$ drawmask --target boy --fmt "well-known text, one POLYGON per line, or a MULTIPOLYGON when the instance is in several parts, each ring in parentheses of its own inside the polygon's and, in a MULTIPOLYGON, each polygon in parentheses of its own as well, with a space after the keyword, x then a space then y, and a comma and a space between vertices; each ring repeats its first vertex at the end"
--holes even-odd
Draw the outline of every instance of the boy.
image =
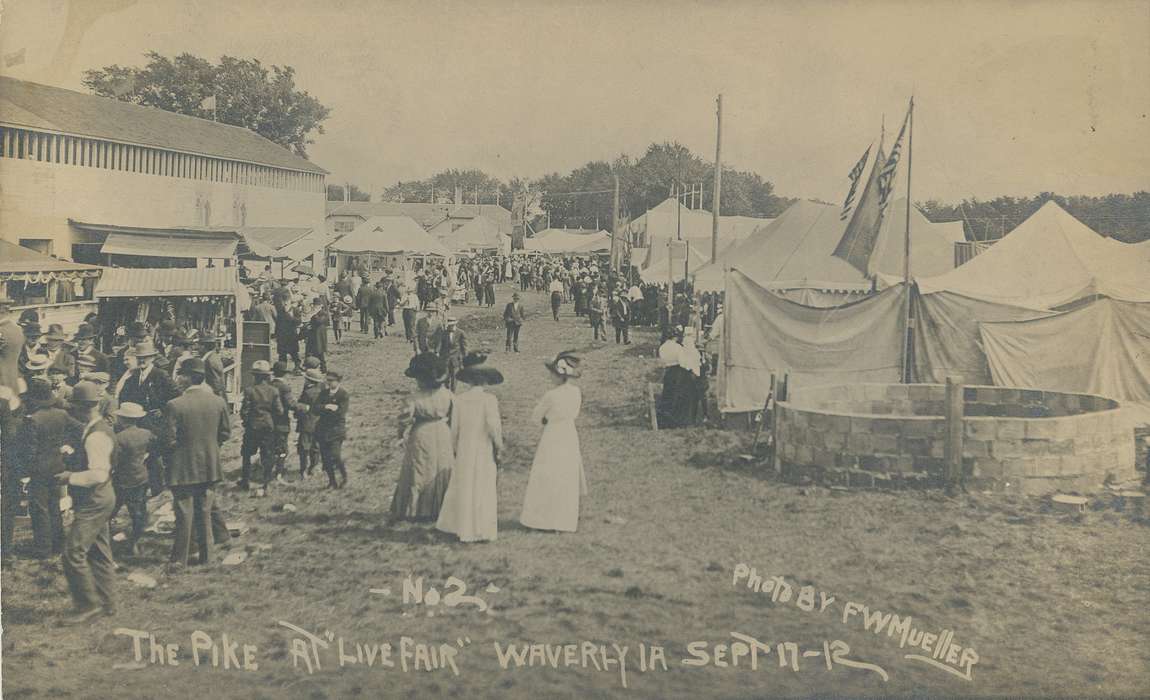
POLYGON ((146 460, 155 447, 155 435, 138 424, 147 414, 140 405, 128 401, 113 412, 118 429, 115 436, 116 446, 116 457, 112 469, 112 478, 116 499, 111 518, 113 521, 122 506, 126 506, 131 520, 131 533, 128 538, 128 551, 131 556, 139 556, 138 543, 148 524, 147 502, 148 474, 146 460))
POLYGON ((328 474, 328 488, 335 489, 344 487, 348 480, 346 468, 341 455, 342 443, 346 435, 346 418, 349 402, 348 392, 341 388, 342 374, 330 369, 326 374, 326 382, 311 409, 312 414, 316 415, 315 438, 318 443, 324 471, 328 474), (342 480, 337 484, 335 476, 337 469, 342 480))
POLYGON ((298 437, 297 447, 300 469, 300 479, 310 477, 315 467, 320 460, 319 448, 315 436, 315 427, 319 416, 312 413, 312 409, 316 404, 326 378, 318 369, 307 369, 304 374, 304 386, 298 401, 293 405, 296 416, 298 437))
POLYGON ((260 360, 253 363, 251 370, 255 383, 245 391, 241 408, 241 419, 244 430, 244 442, 247 447, 242 472, 241 488, 248 488, 251 480, 251 456, 258 453, 263 476, 263 485, 252 496, 264 496, 273 475, 277 452, 277 436, 276 425, 285 411, 279 391, 270 381, 272 373, 270 363, 265 360, 260 360))

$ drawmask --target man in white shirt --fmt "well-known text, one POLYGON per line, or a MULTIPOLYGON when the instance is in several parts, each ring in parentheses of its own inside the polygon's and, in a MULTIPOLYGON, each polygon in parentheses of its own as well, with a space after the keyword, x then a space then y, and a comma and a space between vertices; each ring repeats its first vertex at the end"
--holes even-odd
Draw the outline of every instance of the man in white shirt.
POLYGON ((563 299, 565 287, 563 282, 557 277, 551 281, 549 288, 551 298, 550 298, 554 321, 559 321, 559 309, 563 299))
POLYGON ((75 416, 86 424, 77 451, 66 445, 65 450, 71 450, 76 469, 55 475, 58 482, 69 485, 72 496, 74 518, 65 543, 62 565, 76 611, 65 620, 63 624, 83 624, 102 614, 112 615, 115 611, 114 592, 115 563, 112 556, 109 521, 115 505, 115 495, 111 479, 111 470, 115 449, 115 435, 110 423, 105 420, 99 409, 103 391, 94 383, 81 381, 74 387, 71 400, 75 416))

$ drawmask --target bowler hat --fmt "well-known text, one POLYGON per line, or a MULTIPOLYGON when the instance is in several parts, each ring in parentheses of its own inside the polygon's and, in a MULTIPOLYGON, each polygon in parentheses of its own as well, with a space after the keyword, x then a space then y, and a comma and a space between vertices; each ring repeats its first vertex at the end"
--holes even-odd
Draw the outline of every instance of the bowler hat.
POLYGON ((202 359, 197 357, 190 357, 183 360, 178 369, 178 373, 182 375, 192 375, 203 376, 206 371, 205 365, 202 359))
POLYGON ((96 337, 96 335, 90 324, 85 323, 81 323, 78 328, 73 340, 79 341, 80 340, 90 339, 96 337))
POLYGON ((150 336, 146 324, 137 321, 129 324, 127 328, 127 335, 131 338, 141 339, 150 336))
POLYGON ((41 325, 37 322, 28 322, 22 326, 24 334, 27 338, 37 338, 43 335, 41 325))

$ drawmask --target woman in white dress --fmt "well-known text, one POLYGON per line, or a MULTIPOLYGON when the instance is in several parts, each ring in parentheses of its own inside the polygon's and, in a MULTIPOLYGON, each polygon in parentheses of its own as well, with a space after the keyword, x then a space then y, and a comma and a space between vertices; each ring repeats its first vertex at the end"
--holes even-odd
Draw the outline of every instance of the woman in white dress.
POLYGON ((457 379, 470 387, 456 395, 451 430, 455 454, 455 464, 436 526, 439 530, 457 535, 462 542, 493 541, 497 536, 497 469, 498 457, 503 445, 501 420, 497 398, 484 390, 483 386, 503 383, 503 376, 498 370, 484 365, 487 354, 474 352, 463 358, 463 369, 457 373, 457 379))
POLYGON ((579 358, 569 352, 563 352, 546 365, 550 371, 555 386, 544 395, 533 412, 533 420, 544 425, 543 433, 533 460, 520 521, 524 526, 535 529, 572 532, 577 530, 581 495, 586 494, 587 489, 578 436, 574 422, 579 413, 581 405, 581 390, 572 380, 579 376, 579 358))

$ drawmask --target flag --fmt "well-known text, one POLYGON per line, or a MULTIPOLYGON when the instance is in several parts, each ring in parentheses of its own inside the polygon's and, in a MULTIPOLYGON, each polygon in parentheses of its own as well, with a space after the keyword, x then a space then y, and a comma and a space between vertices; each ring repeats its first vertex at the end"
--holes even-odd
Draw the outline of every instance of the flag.
POLYGON ((865 169, 866 164, 868 160, 871 146, 868 147, 864 154, 849 173, 849 177, 851 184, 840 215, 840 220, 846 220, 850 214, 860 178, 865 169))
POLYGON ((884 212, 891 199, 893 193, 895 177, 901 154, 902 141, 907 129, 913 109, 913 99, 912 97, 908 110, 891 151, 882 169, 879 179, 879 192, 880 196, 879 203, 880 213, 884 212))
POLYGON ((864 275, 869 276, 869 262, 877 243, 882 217, 882 211, 880 207, 880 180, 884 165, 883 147, 880 142, 871 171, 858 202, 833 255, 844 260, 856 268, 864 275))
POLYGON ((216 111, 216 104, 217 102, 216 97, 214 94, 207 97, 201 102, 200 106, 202 110, 209 111, 216 111))
POLYGON ((612 234, 611 255, 611 269, 624 274, 627 270, 627 262, 630 258, 631 244, 629 232, 629 222, 626 217, 621 215, 612 234))
POLYGON ((26 48, 22 48, 17 51, 10 53, 4 55, 4 59, 5 67, 11 67, 25 63, 26 53, 26 48))

